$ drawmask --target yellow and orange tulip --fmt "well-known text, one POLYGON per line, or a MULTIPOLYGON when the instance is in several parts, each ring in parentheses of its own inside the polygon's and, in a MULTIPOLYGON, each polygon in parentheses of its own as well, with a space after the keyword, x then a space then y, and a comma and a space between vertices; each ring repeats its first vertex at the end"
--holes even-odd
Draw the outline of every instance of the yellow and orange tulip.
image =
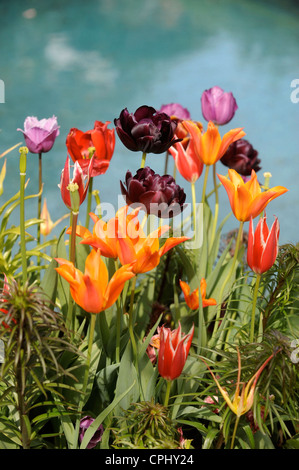
POLYGON ((194 143, 194 149, 201 161, 206 165, 213 165, 222 157, 230 145, 232 143, 246 135, 242 128, 236 128, 229 131, 221 138, 220 134, 216 125, 211 120, 208 124, 206 132, 202 133, 198 126, 194 122, 186 120, 182 123, 188 131, 194 143))
POLYGON ((56 270, 69 284, 72 297, 75 302, 86 311, 92 313, 96 314, 112 306, 120 295, 126 281, 130 279, 134 276, 131 266, 123 266, 114 273, 110 280, 108 278, 108 270, 101 256, 100 250, 93 249, 87 257, 85 264, 85 270, 84 275, 79 269, 75 268, 73 263, 67 260, 60 258, 55 258, 60 266, 56 270))
POLYGON ((223 185, 228 195, 230 204, 235 217, 241 222, 249 221, 252 216, 253 220, 256 217, 263 211, 269 202, 288 191, 288 189, 282 186, 278 186, 262 191, 261 187, 257 179, 257 175, 253 169, 251 173, 251 179, 245 183, 243 179, 235 170, 229 168, 228 173, 229 178, 222 175, 217 175, 223 185))
MULTIPOLYGON (((199 309, 199 287, 196 289, 191 293, 190 292, 190 286, 185 282, 180 280, 180 285, 183 292, 186 303, 190 309, 195 310, 199 309)), ((206 299, 206 292, 207 284, 206 280, 202 277, 200 284, 200 289, 202 300, 202 304, 203 308, 208 306, 212 306, 217 304, 216 300, 212 298, 208 299, 206 299)))

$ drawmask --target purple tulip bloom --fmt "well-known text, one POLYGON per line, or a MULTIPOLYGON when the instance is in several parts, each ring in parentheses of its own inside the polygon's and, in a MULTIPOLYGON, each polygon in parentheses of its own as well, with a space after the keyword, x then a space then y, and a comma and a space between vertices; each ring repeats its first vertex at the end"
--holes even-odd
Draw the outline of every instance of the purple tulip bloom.
POLYGON ((186 197, 184 190, 177 184, 172 176, 168 175, 160 176, 148 167, 139 169, 133 178, 131 171, 127 171, 125 181, 125 186, 121 181, 121 191, 128 205, 142 206, 148 214, 153 214, 161 218, 168 218, 173 217, 183 210, 186 197))
POLYGON ((54 144, 56 138, 59 134, 59 127, 57 122, 57 118, 54 116, 51 118, 39 120, 35 117, 29 117, 29 116, 25 119, 24 126, 24 130, 16 129, 23 132, 26 144, 30 152, 38 154, 43 153, 50 151, 54 144))
POLYGON ((235 113, 238 108, 235 98, 231 92, 224 92, 219 86, 215 86, 207 90, 202 93, 201 101, 202 111, 203 116, 206 121, 211 121, 217 125, 223 125, 228 123, 233 118, 235 113))
POLYGON ((175 132, 177 125, 177 121, 172 119, 165 113, 157 112, 154 108, 145 105, 140 107, 133 113, 129 113, 127 109, 122 110, 118 119, 114 119, 114 123, 116 127, 117 134, 124 145, 131 151, 140 151, 146 153, 150 153, 159 154, 164 152, 179 139, 175 139, 175 132))
MULTIPOLYGON (((94 419, 89 416, 86 416, 80 420, 80 430, 79 437, 80 443, 81 443, 84 437, 85 432, 94 421, 94 419)), ((87 446, 87 450, 93 448, 101 441, 104 430, 102 423, 95 432, 93 436, 89 442, 87 446)))
POLYGON ((240 139, 230 145, 226 152, 221 159, 221 162, 226 166, 237 171, 240 175, 245 176, 250 176, 252 169, 256 172, 261 169, 260 165, 260 159, 258 159, 258 153, 248 141, 244 139, 240 139))
POLYGON ((185 108, 178 103, 169 103, 171 104, 162 105, 159 111, 167 114, 172 118, 176 118, 180 120, 190 120, 191 118, 190 112, 189 112, 187 108, 185 108))

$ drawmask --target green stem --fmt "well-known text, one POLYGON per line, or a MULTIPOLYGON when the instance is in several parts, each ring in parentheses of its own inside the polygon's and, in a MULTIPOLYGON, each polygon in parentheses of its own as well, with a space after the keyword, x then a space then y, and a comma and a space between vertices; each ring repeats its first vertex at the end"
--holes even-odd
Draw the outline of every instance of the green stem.
POLYGON ((255 317, 255 313, 256 305, 258 294, 259 286, 261 278, 261 274, 259 274, 257 273, 256 277, 256 281, 254 290, 252 308, 251 318, 250 337, 250 342, 252 343, 254 339, 254 333, 255 317))
POLYGON ((212 247, 214 240, 216 232, 218 218, 219 208, 219 199, 217 182, 216 177, 216 162, 213 166, 213 178, 215 194, 215 209, 213 225, 212 234, 210 243, 210 247, 212 247))
POLYGON ((81 412, 83 408, 85 398, 85 394, 87 389, 89 375, 91 359, 91 355, 93 343, 95 327, 96 319, 96 314, 91 314, 91 318, 89 330, 88 346, 86 362, 84 377, 83 382, 83 388, 81 397, 80 401, 78 405, 78 410, 79 416, 76 421, 76 426, 74 436, 73 447, 77 449, 78 442, 79 430, 80 424, 81 412))
POLYGON ((244 222, 241 221, 239 227, 238 235, 237 238, 236 242, 234 255, 230 271, 222 284, 219 296, 217 313, 216 315, 216 319, 213 332, 213 336, 215 335, 219 326, 219 323, 221 312, 222 299, 223 295, 226 285, 230 279, 234 271, 237 258, 242 237, 243 232, 243 228, 244 222))
POLYGON ((88 230, 89 226, 89 222, 90 218, 89 214, 91 210, 92 197, 93 185, 93 179, 91 176, 89 183, 88 193, 87 206, 86 219, 85 226, 88 230))
POLYGON ((135 364, 137 369, 138 362, 137 355, 137 346, 134 334, 133 327, 133 309, 134 299, 136 284, 137 276, 134 276, 133 281, 132 279, 131 294, 130 300, 129 315, 129 331, 132 344, 134 359, 135 364))
MULTIPOLYGON (((37 218, 40 219, 41 215, 41 199, 42 197, 41 193, 42 187, 42 153, 39 153, 39 187, 38 206, 38 211, 37 218)), ((38 224, 37 229, 37 243, 40 244, 40 224, 38 224)))
POLYGON ((141 168, 144 168, 146 160, 146 155, 147 155, 144 151, 142 155, 141 168))
POLYGON ((25 189, 26 167, 26 161, 27 157, 28 149, 27 147, 22 147, 19 149, 20 155, 20 242, 21 246, 22 268, 22 274, 23 284, 27 283, 27 263, 26 251, 25 228, 25 189))
MULTIPOLYGON (((115 352, 116 362, 120 362, 120 336, 121 332, 122 314, 122 310, 120 302, 120 297, 118 297, 117 302, 117 309, 116 328, 116 348, 115 352)), ((115 271, 117 271, 118 267, 117 260, 115 260, 115 271)))
POLYGON ((191 184, 192 199, 193 213, 193 231, 194 229, 195 239, 196 237, 196 232, 197 228, 196 219, 196 195, 195 184, 193 181, 191 184))
POLYGON ((167 384, 165 396, 164 403, 164 407, 168 407, 169 400, 170 394, 170 392, 172 381, 167 380, 167 384))
POLYGON ((205 169, 204 180, 202 194, 202 203, 204 203, 206 198, 206 190, 208 178, 208 175, 210 166, 208 165, 206 165, 205 169))
MULTIPOLYGON (((70 240, 69 259, 74 265, 75 267, 76 259, 76 231, 78 216, 78 212, 74 212, 72 210, 70 216, 71 226, 72 228, 70 240)), ((74 317, 73 312, 74 302, 70 292, 69 293, 68 311, 67 313, 66 326, 73 331, 74 331, 74 325, 75 327, 74 321, 74 317)))
POLYGON ((237 429, 239 422, 240 416, 237 416, 236 419, 234 428, 232 438, 231 445, 230 449, 233 449, 234 447, 234 443, 237 429))

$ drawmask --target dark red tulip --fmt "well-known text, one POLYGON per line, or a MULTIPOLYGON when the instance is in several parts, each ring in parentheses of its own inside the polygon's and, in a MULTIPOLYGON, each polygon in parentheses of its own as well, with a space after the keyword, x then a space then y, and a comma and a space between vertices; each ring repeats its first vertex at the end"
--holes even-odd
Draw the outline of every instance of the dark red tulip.
POLYGON ((153 107, 143 105, 136 110, 135 113, 129 113, 127 108, 121 111, 119 118, 114 120, 118 136, 124 145, 131 151, 140 151, 144 153, 150 153, 159 154, 164 152, 178 140, 175 135, 175 131, 177 126, 177 122, 165 113, 156 111, 153 107))
POLYGON ((164 218, 173 217, 183 210, 186 197, 184 190, 177 184, 172 176, 168 175, 161 176, 148 167, 140 168, 133 177, 131 171, 127 171, 125 181, 125 186, 121 181, 121 190, 127 204, 142 205, 143 205, 148 214, 154 214, 159 217, 164 218))
POLYGON ((239 139, 231 144, 221 159, 221 162, 226 166, 236 171, 243 176, 250 176, 252 169, 256 172, 261 169, 260 165, 260 159, 258 159, 258 153, 248 141, 244 139, 239 139))

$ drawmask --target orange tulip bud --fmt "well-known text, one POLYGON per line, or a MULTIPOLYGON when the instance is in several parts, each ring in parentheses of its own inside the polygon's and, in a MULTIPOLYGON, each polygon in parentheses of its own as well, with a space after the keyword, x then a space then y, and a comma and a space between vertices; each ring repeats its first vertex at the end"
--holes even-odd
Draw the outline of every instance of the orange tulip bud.
MULTIPOLYGON (((182 289, 184 296, 186 302, 189 308, 193 310, 197 310, 199 307, 199 287, 196 289, 190 294, 190 286, 185 282, 180 280, 180 285, 182 289)), ((207 285, 206 280, 202 277, 200 284, 200 288, 203 308, 209 306, 215 305, 217 304, 216 300, 212 298, 208 299, 206 299, 206 289, 207 285)))

